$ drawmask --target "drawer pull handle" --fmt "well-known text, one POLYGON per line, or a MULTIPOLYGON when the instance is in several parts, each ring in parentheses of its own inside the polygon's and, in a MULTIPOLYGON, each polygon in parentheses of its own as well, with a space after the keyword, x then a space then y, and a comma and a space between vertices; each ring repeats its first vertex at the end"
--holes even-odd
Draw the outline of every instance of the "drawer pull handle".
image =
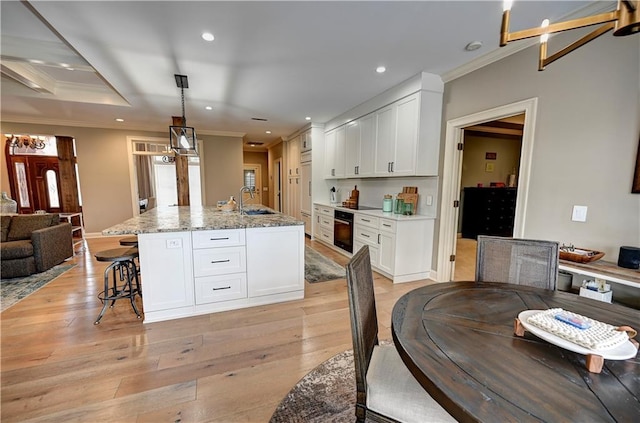
POLYGON ((213 288, 212 289, 213 291, 222 290, 230 289, 232 287, 230 286, 225 286, 227 287, 213 288))
POLYGON ((210 238, 211 241, 225 240, 229 240, 229 237, 224 237, 220 238, 210 238))
POLYGON ((211 261, 211 263, 225 263, 230 262, 230 259, 225 259, 227 260, 221 260, 211 261))
POLYGON ((360 219, 365 222, 370 222, 370 220, 366 219, 360 219))
POLYGON ((387 227, 391 227, 391 225, 387 224, 383 224, 383 226, 387 227))
POLYGON ((377 243, 380 244, 380 236, 382 235, 378 234, 378 238, 377 243))
POLYGON ((366 234, 361 234, 361 236, 368 238, 370 238, 370 236, 366 234))

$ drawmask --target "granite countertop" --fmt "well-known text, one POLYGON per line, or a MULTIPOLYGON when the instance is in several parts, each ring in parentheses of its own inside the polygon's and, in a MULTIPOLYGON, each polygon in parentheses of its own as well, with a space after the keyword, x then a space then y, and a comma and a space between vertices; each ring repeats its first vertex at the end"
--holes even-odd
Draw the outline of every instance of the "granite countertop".
POLYGON ((301 225, 305 223, 290 216, 280 213, 261 205, 247 205, 244 210, 269 210, 275 214, 247 215, 241 215, 239 211, 228 212, 219 210, 214 206, 200 206, 194 207, 182 206, 155 208, 119 224, 113 226, 102 231, 102 235, 116 235, 192 231, 223 229, 235 229, 301 225))

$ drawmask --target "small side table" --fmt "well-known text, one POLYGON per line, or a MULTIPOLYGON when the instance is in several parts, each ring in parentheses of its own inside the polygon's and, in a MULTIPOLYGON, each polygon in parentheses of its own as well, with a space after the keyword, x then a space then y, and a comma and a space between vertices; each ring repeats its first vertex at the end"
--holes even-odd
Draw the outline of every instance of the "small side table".
POLYGON ((72 234, 74 250, 78 244, 82 244, 84 248, 85 236, 83 218, 82 212, 75 212, 73 213, 59 213, 60 219, 69 222, 72 226, 72 234))

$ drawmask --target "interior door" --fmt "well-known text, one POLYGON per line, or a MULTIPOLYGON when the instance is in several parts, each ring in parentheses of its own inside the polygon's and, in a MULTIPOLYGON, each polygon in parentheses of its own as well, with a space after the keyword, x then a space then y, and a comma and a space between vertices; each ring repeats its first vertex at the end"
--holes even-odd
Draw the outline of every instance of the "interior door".
POLYGON ((18 155, 8 155, 12 196, 18 201, 18 213, 29 214, 39 210, 44 210, 51 213, 61 213, 61 199, 59 166, 57 157, 18 155))

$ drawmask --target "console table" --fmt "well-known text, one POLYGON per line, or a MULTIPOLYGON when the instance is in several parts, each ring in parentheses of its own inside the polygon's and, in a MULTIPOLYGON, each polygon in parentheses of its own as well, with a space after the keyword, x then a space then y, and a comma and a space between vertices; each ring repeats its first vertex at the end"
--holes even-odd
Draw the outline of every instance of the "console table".
POLYGON ((628 269, 617 266, 616 263, 600 260, 589 263, 580 263, 564 260, 560 260, 559 269, 591 277, 604 279, 608 281, 637 288, 640 288, 640 270, 628 269))

